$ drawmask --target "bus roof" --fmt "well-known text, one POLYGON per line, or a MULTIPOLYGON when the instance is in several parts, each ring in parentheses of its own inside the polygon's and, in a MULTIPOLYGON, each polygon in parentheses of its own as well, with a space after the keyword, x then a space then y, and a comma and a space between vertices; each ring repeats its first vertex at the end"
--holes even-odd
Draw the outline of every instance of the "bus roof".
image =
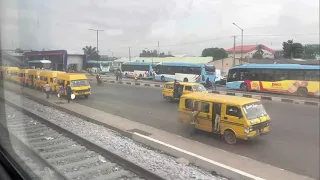
POLYGON ((198 100, 202 101, 217 102, 222 103, 235 105, 239 105, 239 106, 247 104, 256 102, 260 102, 260 100, 256 99, 243 97, 226 95, 217 94, 211 93, 195 92, 193 93, 189 93, 182 96, 182 98, 186 98, 198 100))
POLYGON ((70 80, 75 79, 88 79, 86 75, 87 74, 79 73, 60 73, 62 74, 58 74, 57 77, 57 78, 64 79, 72 79, 70 80))
POLYGON ((28 72, 28 74, 40 74, 41 70, 42 71, 44 70, 36 69, 29 69, 28 72))
POLYGON ((307 69, 320 70, 320 66, 313 65, 309 65, 291 64, 242 64, 244 65, 235 66, 230 69, 252 68, 257 68, 257 69, 261 68, 274 69, 307 69))
POLYGON ((159 65, 166 66, 177 66, 192 67, 200 67, 204 64, 196 63, 184 63, 170 62, 162 62, 164 63, 159 63, 159 65))
POLYGON ((67 72, 59 71, 42 71, 41 70, 40 75, 48 75, 52 74, 55 75, 65 73, 67 72))
POLYGON ((152 65, 152 62, 125 62, 122 64, 129 65, 152 65))
MULTIPOLYGON (((179 84, 184 85, 199 85, 199 83, 185 82, 178 82, 179 84)), ((164 84, 174 84, 174 82, 167 82, 164 84)))

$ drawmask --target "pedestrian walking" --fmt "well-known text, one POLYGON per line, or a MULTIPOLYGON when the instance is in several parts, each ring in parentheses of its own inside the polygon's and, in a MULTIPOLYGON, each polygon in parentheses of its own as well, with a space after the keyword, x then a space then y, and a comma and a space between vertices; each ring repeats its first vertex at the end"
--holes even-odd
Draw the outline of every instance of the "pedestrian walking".
POLYGON ((46 98, 49 99, 49 96, 51 88, 49 82, 47 82, 44 87, 46 95, 46 98))
POLYGON ((122 79, 123 75, 121 69, 119 72, 119 79, 121 83, 122 81, 122 79))
POLYGON ((72 90, 69 83, 68 81, 66 89, 68 103, 70 103, 71 98, 72 90))
POLYGON ((59 88, 59 92, 58 92, 60 100, 63 99, 61 98, 64 93, 64 88, 62 83, 61 83, 59 88))

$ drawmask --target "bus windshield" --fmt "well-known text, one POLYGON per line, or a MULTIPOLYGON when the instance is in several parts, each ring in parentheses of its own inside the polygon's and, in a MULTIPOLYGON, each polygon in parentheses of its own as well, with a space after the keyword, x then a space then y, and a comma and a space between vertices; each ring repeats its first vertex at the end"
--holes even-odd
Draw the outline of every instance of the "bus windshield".
POLYGON ((71 87, 74 87, 87 86, 89 85, 88 80, 74 80, 72 81, 71 82, 71 87))
POLYGON ((266 116, 267 114, 263 105, 261 105, 263 104, 259 102, 257 103, 253 103, 247 104, 243 106, 243 110, 245 113, 246 117, 248 120, 252 120, 263 116, 266 116))
POLYGON ((206 65, 205 67, 205 71, 207 74, 211 74, 211 75, 215 73, 215 67, 211 65, 206 65))

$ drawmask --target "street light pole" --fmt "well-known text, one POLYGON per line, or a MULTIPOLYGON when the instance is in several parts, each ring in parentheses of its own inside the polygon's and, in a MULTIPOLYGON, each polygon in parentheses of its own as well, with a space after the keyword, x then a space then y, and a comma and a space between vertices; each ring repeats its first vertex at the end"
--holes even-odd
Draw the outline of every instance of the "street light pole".
POLYGON ((242 60, 243 56, 242 53, 243 55, 243 29, 236 24, 234 22, 233 25, 234 25, 240 29, 241 31, 241 53, 240 64, 242 64, 243 58, 242 60))
POLYGON ((97 42, 97 52, 99 52, 98 47, 98 41, 99 31, 105 31, 103 30, 94 29, 90 29, 88 30, 95 31, 96 31, 97 37, 96 41, 97 40, 96 44, 97 42))

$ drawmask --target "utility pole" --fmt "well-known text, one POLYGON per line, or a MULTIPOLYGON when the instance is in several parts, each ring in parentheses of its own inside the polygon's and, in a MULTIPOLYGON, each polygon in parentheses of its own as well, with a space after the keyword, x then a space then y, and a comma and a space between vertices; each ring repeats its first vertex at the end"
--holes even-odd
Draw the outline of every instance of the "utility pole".
POLYGON ((129 48, 129 61, 131 61, 131 47, 127 47, 129 48))
POLYGON ((236 24, 234 22, 233 25, 234 25, 240 29, 241 31, 241 57, 240 64, 242 64, 242 60, 244 59, 242 59, 243 49, 243 32, 244 30, 236 24))
POLYGON ((233 63, 234 67, 236 65, 235 58, 235 54, 236 40, 236 36, 234 36, 234 43, 233 56, 234 56, 233 63))
POLYGON ((99 52, 98 47, 98 41, 99 31, 105 31, 103 30, 94 29, 90 29, 88 30, 95 31, 96 31, 97 37, 96 41, 97 40, 96 44, 97 42, 97 52, 99 52))

